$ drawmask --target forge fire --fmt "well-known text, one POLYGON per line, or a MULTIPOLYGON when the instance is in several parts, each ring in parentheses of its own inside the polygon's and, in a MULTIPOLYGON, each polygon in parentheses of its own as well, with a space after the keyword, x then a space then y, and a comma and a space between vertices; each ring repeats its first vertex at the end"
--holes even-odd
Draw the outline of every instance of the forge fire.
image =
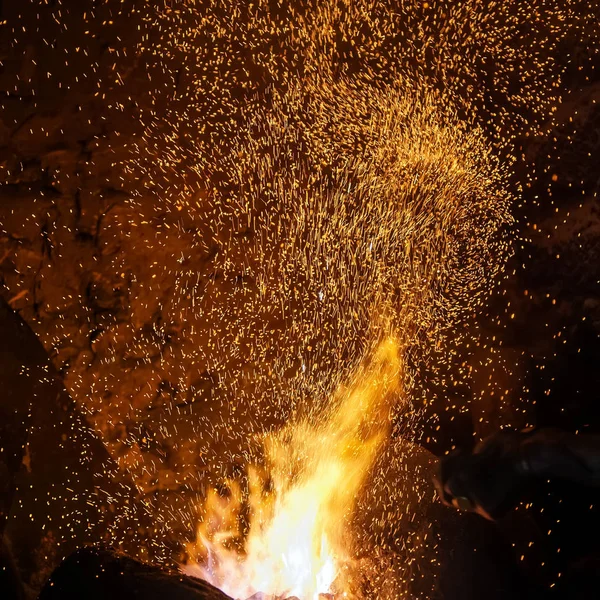
POLYGON ((600 418, 593 396, 600 383, 595 365, 600 358, 600 229, 597 158, 600 147, 600 6, 597 0, 517 1, 239 0, 16 0, 0 4, 0 382, 0 597, 47 600, 122 598, 205 600, 490 600, 574 597, 573 581, 586 581, 598 548, 572 535, 598 525, 598 492, 587 488, 600 418), (563 489, 527 452, 547 444, 577 458, 566 471, 583 490, 563 489))
POLYGON ((336 592, 346 598, 351 594, 343 570, 352 562, 350 520, 362 484, 386 437, 390 411, 401 380, 398 340, 388 339, 381 343, 367 367, 355 375, 354 381, 346 388, 338 390, 339 397, 332 415, 324 415, 321 424, 295 423, 269 439, 268 470, 272 488, 267 497, 262 491, 263 483, 256 473, 251 473, 248 500, 250 505, 249 526, 244 542, 246 557, 228 548, 231 538, 242 537, 239 530, 240 490, 230 499, 222 500, 213 495, 208 496, 207 509, 195 548, 189 553, 194 562, 185 571, 200 576, 237 598, 267 592, 274 597, 291 596, 319 599, 320 593, 336 592))

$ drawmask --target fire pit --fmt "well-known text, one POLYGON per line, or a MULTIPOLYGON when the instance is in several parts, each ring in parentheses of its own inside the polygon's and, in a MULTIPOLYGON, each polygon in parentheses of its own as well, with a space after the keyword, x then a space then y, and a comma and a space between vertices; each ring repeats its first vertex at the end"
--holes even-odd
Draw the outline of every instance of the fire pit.
MULTIPOLYGON (((88 547, 78 551, 65 560, 54 572, 39 596, 38 600, 79 600, 83 597, 90 600, 233 600, 228 596, 203 580, 147 565, 110 549, 88 547)), ((295 597, 278 597, 257 593, 250 598, 241 600, 300 600, 295 597)), ((334 600, 334 595, 320 594, 317 600, 334 600)))

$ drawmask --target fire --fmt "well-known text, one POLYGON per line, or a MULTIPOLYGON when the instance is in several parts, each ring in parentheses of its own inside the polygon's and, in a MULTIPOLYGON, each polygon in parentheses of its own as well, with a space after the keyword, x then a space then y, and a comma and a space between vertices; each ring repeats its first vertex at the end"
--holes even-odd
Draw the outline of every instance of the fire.
POLYGON ((335 593, 345 597, 352 595, 345 577, 346 568, 352 562, 352 538, 348 526, 359 490, 388 432, 390 412, 400 394, 401 368, 400 344, 396 338, 390 337, 380 344, 370 358, 356 372, 347 386, 340 386, 328 410, 319 423, 305 421, 291 425, 264 440, 266 470, 249 468, 246 492, 238 482, 230 482, 229 495, 225 498, 212 489, 208 495, 195 543, 188 547, 190 562, 184 569, 186 573, 204 578, 233 597, 244 599, 260 592, 278 598, 295 596, 304 600, 317 600, 321 594, 335 593))

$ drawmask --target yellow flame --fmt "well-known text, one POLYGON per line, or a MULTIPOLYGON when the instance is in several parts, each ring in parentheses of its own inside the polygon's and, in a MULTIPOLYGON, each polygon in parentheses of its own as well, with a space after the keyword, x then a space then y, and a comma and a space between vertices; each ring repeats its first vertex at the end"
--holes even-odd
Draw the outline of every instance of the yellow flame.
POLYGON ((256 469, 249 468, 247 494, 237 482, 230 482, 229 495, 225 498, 212 489, 208 495, 204 510, 204 517, 198 529, 196 542, 188 547, 189 564, 184 569, 188 574, 201 576, 235 598, 245 599, 259 592, 279 598, 295 596, 304 600, 317 600, 319 595, 334 592, 348 596, 343 574, 344 565, 352 558, 352 541, 349 537, 348 525, 359 490, 388 431, 390 412, 400 388, 401 364, 398 340, 391 337, 380 344, 370 360, 357 371, 348 386, 340 387, 330 409, 320 420, 315 418, 288 426, 265 441, 267 477, 256 469), (248 513, 247 535, 242 535, 245 506, 248 513))

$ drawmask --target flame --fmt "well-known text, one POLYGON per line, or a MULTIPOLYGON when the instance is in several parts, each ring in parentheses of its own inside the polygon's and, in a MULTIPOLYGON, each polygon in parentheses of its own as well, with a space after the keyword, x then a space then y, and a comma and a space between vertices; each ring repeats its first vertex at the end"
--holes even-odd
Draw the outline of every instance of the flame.
POLYGON ((186 573, 204 578, 233 597, 244 599, 260 592, 276 598, 295 596, 304 600, 318 600, 320 594, 336 593, 347 597, 351 594, 344 576, 345 566, 352 560, 352 539, 348 526, 360 488, 388 432, 391 410, 400 391, 401 365, 398 339, 390 337, 380 344, 370 359, 358 369, 347 386, 340 386, 328 411, 319 419, 314 417, 289 426, 265 439, 266 470, 264 474, 257 468, 249 468, 246 493, 238 482, 230 481, 228 497, 210 489, 204 508, 204 517, 198 528, 196 541, 187 548, 190 562, 184 569, 186 573), (247 514, 246 536, 243 523, 245 510, 247 514))

